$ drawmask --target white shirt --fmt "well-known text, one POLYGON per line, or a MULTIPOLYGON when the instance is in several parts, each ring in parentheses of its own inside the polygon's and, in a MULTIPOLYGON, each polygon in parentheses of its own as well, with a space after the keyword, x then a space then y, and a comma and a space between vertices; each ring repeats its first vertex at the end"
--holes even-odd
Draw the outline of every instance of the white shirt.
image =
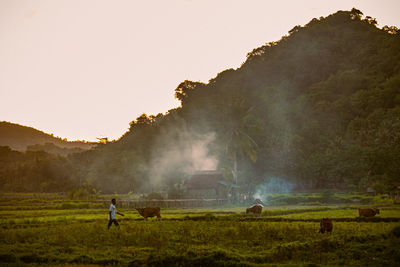
POLYGON ((115 219, 116 212, 117 212, 116 208, 114 204, 111 204, 109 210, 111 212, 110 217, 111 220, 115 219))

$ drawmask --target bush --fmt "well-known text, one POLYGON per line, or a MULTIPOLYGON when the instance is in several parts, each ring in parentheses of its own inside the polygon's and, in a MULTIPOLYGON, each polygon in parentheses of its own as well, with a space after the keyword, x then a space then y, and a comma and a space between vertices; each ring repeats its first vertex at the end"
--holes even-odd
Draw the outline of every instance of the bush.
POLYGON ((100 191, 95 189, 91 183, 87 182, 84 182, 81 187, 70 190, 67 194, 69 199, 82 199, 86 198, 86 199, 90 198, 94 198, 100 194, 102 192, 100 191))
POLYGON ((89 208, 89 203, 76 203, 66 202, 68 203, 63 203, 60 205, 60 209, 76 209, 89 208))
POLYGON ((172 188, 172 189, 168 191, 168 199, 179 199, 183 198, 184 194, 184 191, 181 189, 175 188, 176 187, 172 188))
POLYGON ((391 233, 397 238, 400 238, 400 226, 396 226, 392 231, 391 233))
POLYGON ((155 199, 162 200, 164 199, 161 193, 157 192, 152 192, 150 193, 143 198, 148 199, 155 199))
POLYGON ((374 197, 373 198, 373 202, 374 204, 383 205, 389 205, 394 204, 394 200, 389 197, 389 196, 385 194, 381 194, 379 195, 378 195, 374 197))
POLYGON ((334 197, 334 192, 331 190, 325 190, 322 194, 322 196, 321 197, 323 202, 327 203, 332 201, 334 197))
POLYGON ((83 188, 76 188, 78 189, 74 189, 68 192, 68 198, 71 199, 79 199, 88 198, 89 196, 89 194, 87 190, 83 188))

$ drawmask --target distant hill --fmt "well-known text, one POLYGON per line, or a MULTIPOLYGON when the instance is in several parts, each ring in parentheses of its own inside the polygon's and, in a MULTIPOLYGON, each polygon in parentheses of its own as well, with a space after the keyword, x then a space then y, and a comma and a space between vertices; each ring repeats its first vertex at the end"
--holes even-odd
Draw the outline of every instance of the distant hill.
POLYGON ((14 150, 23 151, 27 150, 27 148, 31 151, 43 150, 52 153, 61 154, 65 154, 87 150, 93 147, 94 143, 81 141, 74 141, 70 142, 38 130, 31 127, 24 126, 4 121, 0 122, 0 146, 8 146, 14 150), (51 147, 50 151, 46 150, 51 147))

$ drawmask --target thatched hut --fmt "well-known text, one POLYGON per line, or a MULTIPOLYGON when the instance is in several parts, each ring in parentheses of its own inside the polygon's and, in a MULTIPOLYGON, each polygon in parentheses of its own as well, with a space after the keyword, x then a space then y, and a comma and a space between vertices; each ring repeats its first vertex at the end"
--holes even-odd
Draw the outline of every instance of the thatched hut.
POLYGON ((221 172, 214 170, 208 170, 206 171, 197 171, 190 176, 188 180, 186 180, 184 184, 184 188, 186 192, 186 198, 226 198, 227 185, 228 185, 223 176, 221 172))

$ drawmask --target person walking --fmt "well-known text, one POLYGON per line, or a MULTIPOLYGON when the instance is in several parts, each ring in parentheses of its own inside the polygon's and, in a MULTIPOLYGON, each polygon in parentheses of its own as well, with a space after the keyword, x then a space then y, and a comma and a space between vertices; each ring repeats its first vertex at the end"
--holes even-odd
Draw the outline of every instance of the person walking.
POLYGON ((118 214, 122 216, 124 216, 125 215, 117 211, 116 206, 116 199, 114 197, 111 201, 111 204, 109 210, 109 218, 108 229, 109 229, 113 222, 115 226, 119 226, 119 224, 115 217, 117 213, 118 214))

